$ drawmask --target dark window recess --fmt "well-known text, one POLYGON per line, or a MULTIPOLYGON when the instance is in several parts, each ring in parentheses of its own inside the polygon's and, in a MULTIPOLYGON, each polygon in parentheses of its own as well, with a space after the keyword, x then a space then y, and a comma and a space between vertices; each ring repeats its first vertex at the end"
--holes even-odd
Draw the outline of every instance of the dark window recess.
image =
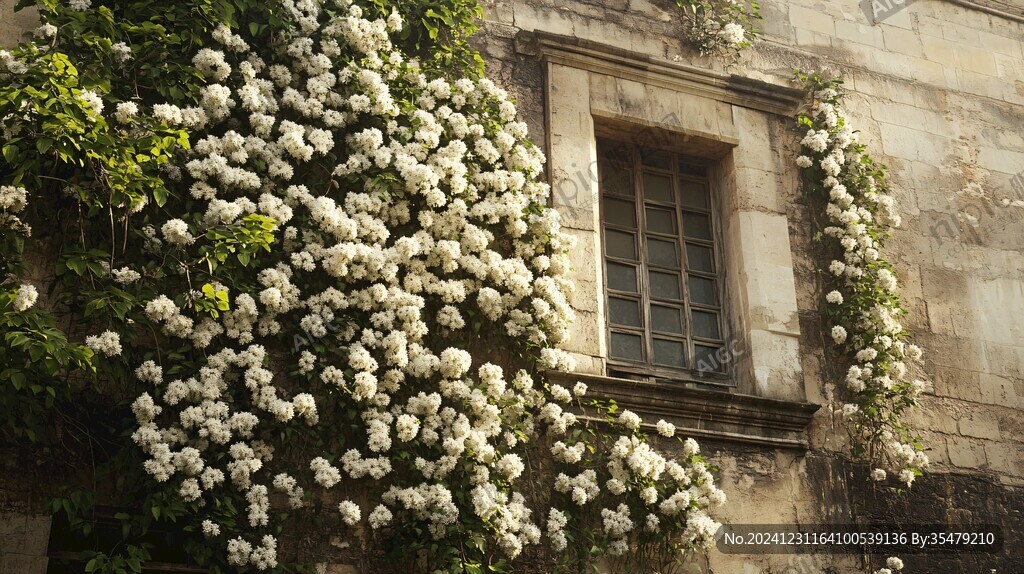
POLYGON ((715 384, 730 384, 726 374, 729 362, 722 305, 721 248, 714 198, 704 162, 663 151, 648 150, 604 139, 598 141, 602 223, 602 238, 606 292, 610 372, 633 377, 653 376, 715 384))

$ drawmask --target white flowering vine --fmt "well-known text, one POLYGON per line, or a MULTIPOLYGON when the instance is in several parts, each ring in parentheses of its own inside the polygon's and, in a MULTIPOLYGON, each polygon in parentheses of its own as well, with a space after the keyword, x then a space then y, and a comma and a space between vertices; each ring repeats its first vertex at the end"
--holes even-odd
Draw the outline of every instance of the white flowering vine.
POLYGON ((807 130, 801 142, 804 153, 796 161, 805 172, 807 188, 815 205, 824 205, 824 227, 816 237, 832 259, 828 266, 828 291, 823 300, 824 315, 829 321, 828 332, 838 354, 850 363, 839 392, 846 400, 839 409, 852 434, 854 454, 875 464, 871 479, 884 482, 890 474, 908 487, 929 463, 922 444, 902 420, 903 413, 917 405, 917 398, 928 384, 912 375, 919 370, 922 349, 908 342, 909 334, 900 321, 905 313, 898 292, 899 283, 893 265, 884 258, 884 243, 890 229, 900 225, 899 211, 884 179, 885 168, 871 158, 842 109, 842 82, 815 75, 798 74, 808 92, 809 102, 798 118, 800 127, 807 130))
POLYGON ((762 18, 760 14, 759 5, 755 2, 740 2, 736 0, 676 0, 677 5, 682 9, 686 30, 686 40, 698 48, 702 56, 718 52, 731 52, 736 53, 751 46, 760 33, 756 25, 762 18))

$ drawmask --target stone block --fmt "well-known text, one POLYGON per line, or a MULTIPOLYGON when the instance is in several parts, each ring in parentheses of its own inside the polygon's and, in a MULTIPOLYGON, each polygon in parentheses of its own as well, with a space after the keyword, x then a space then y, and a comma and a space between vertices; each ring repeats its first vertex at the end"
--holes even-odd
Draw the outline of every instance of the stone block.
POLYGON ((794 27, 835 37, 836 33, 835 19, 831 16, 818 10, 817 10, 793 4, 789 5, 789 18, 790 22, 794 27))
POLYGON ((978 410, 965 415, 958 421, 958 426, 960 434, 971 437, 995 440, 999 440, 1000 436, 1000 432, 998 422, 992 412, 987 412, 983 410, 978 410))
POLYGON ((981 441, 960 437, 949 437, 946 442, 950 461, 953 465, 966 468, 979 468, 987 462, 984 446, 981 441))

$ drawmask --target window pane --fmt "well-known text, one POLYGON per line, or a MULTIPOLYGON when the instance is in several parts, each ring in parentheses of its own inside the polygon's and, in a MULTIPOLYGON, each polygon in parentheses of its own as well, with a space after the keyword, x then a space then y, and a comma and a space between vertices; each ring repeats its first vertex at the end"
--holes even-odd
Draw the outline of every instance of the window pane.
POLYGON ((687 262, 687 266, 689 270, 709 272, 714 272, 713 251, 710 247, 688 243, 686 244, 687 262))
POLYGON ((603 204, 604 219, 607 223, 632 228, 636 228, 635 211, 635 202, 608 198, 603 198, 604 206, 603 204))
POLYGON ((634 300, 610 297, 609 302, 610 319, 613 324, 628 326, 641 326, 640 309, 639 302, 634 300))
POLYGON ((674 273, 668 273, 651 271, 649 274, 650 280, 651 296, 657 298, 678 300, 680 298, 679 275, 674 273))
POLYGON ((692 333, 694 337, 710 339, 720 339, 720 334, 717 314, 693 310, 691 315, 692 319, 692 333))
POLYGON ((690 275, 689 278, 690 300, 695 303, 707 305, 717 305, 717 298, 714 280, 698 276, 690 275))
POLYGON ((609 289, 631 292, 638 292, 637 287, 637 274, 635 266, 622 264, 609 261, 607 262, 608 282, 609 289))
POLYGON ((642 338, 638 335, 625 333, 611 332, 611 357, 639 361, 643 360, 642 338))
POLYGON ((710 220, 707 214, 694 213, 684 212, 683 217, 683 232, 686 237, 691 237, 701 239, 712 240, 710 220))
POLYGON ((618 142, 606 140, 599 140, 598 145, 598 152, 603 165, 619 164, 620 165, 624 164, 628 165, 632 160, 630 149, 628 145, 618 142))
POLYGON ((681 160, 678 165, 679 173, 700 177, 706 177, 706 167, 695 163, 691 163, 685 160, 681 160))
POLYGON ((649 263, 653 265, 667 267, 679 268, 679 260, 676 248, 676 242, 656 239, 648 238, 647 242, 649 263))
POLYGON ((677 308, 658 305, 650 305, 650 319, 653 330, 680 334, 682 333, 681 310, 677 308))
POLYGON ((606 254, 611 257, 617 257, 636 261, 635 234, 608 229, 605 234, 606 246, 606 254))
POLYGON ((693 181, 680 180, 680 202, 685 206, 706 209, 710 207, 708 195, 706 186, 702 183, 692 182, 693 181))
POLYGON ((634 191, 633 170, 614 168, 605 170, 604 175, 605 175, 602 188, 605 193, 633 197, 634 191))
POLYGON ((653 340, 654 360, 655 364, 677 367, 685 367, 685 358, 684 343, 680 341, 657 339, 653 340))
POLYGON ((698 371, 707 372, 724 372, 725 361, 719 359, 719 347, 712 347, 700 345, 695 345, 695 366, 698 371))
POLYGON ((650 231, 675 235, 675 212, 670 210, 653 208, 648 207, 646 210, 647 228, 650 231))
POLYGON ((670 155, 664 152, 660 152, 647 150, 641 150, 641 160, 644 165, 661 169, 669 170, 671 165, 670 155))
POLYGON ((670 202, 674 202, 674 199, 671 184, 671 179, 665 176, 648 173, 643 173, 643 180, 644 190, 643 194, 645 199, 659 201, 670 202))

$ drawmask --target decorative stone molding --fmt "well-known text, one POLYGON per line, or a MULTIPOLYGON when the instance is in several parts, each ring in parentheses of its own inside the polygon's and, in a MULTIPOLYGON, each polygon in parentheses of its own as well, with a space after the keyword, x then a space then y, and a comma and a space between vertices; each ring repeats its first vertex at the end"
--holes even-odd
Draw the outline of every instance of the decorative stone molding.
POLYGON ((588 394, 615 401, 622 408, 628 409, 640 415, 653 434, 656 420, 663 419, 675 425, 680 435, 724 442, 749 444, 774 448, 807 449, 806 427, 819 406, 810 403, 771 399, 749 395, 683 387, 679 385, 599 376, 549 372, 548 377, 570 389, 578 380, 588 385, 588 394))
POLYGON ((711 70, 658 59, 648 55, 576 37, 537 31, 520 31, 515 40, 516 49, 519 54, 538 56, 547 64, 558 64, 600 74, 622 78, 760 111, 791 117, 802 102, 803 94, 799 89, 770 83, 733 74, 725 74, 711 70))

